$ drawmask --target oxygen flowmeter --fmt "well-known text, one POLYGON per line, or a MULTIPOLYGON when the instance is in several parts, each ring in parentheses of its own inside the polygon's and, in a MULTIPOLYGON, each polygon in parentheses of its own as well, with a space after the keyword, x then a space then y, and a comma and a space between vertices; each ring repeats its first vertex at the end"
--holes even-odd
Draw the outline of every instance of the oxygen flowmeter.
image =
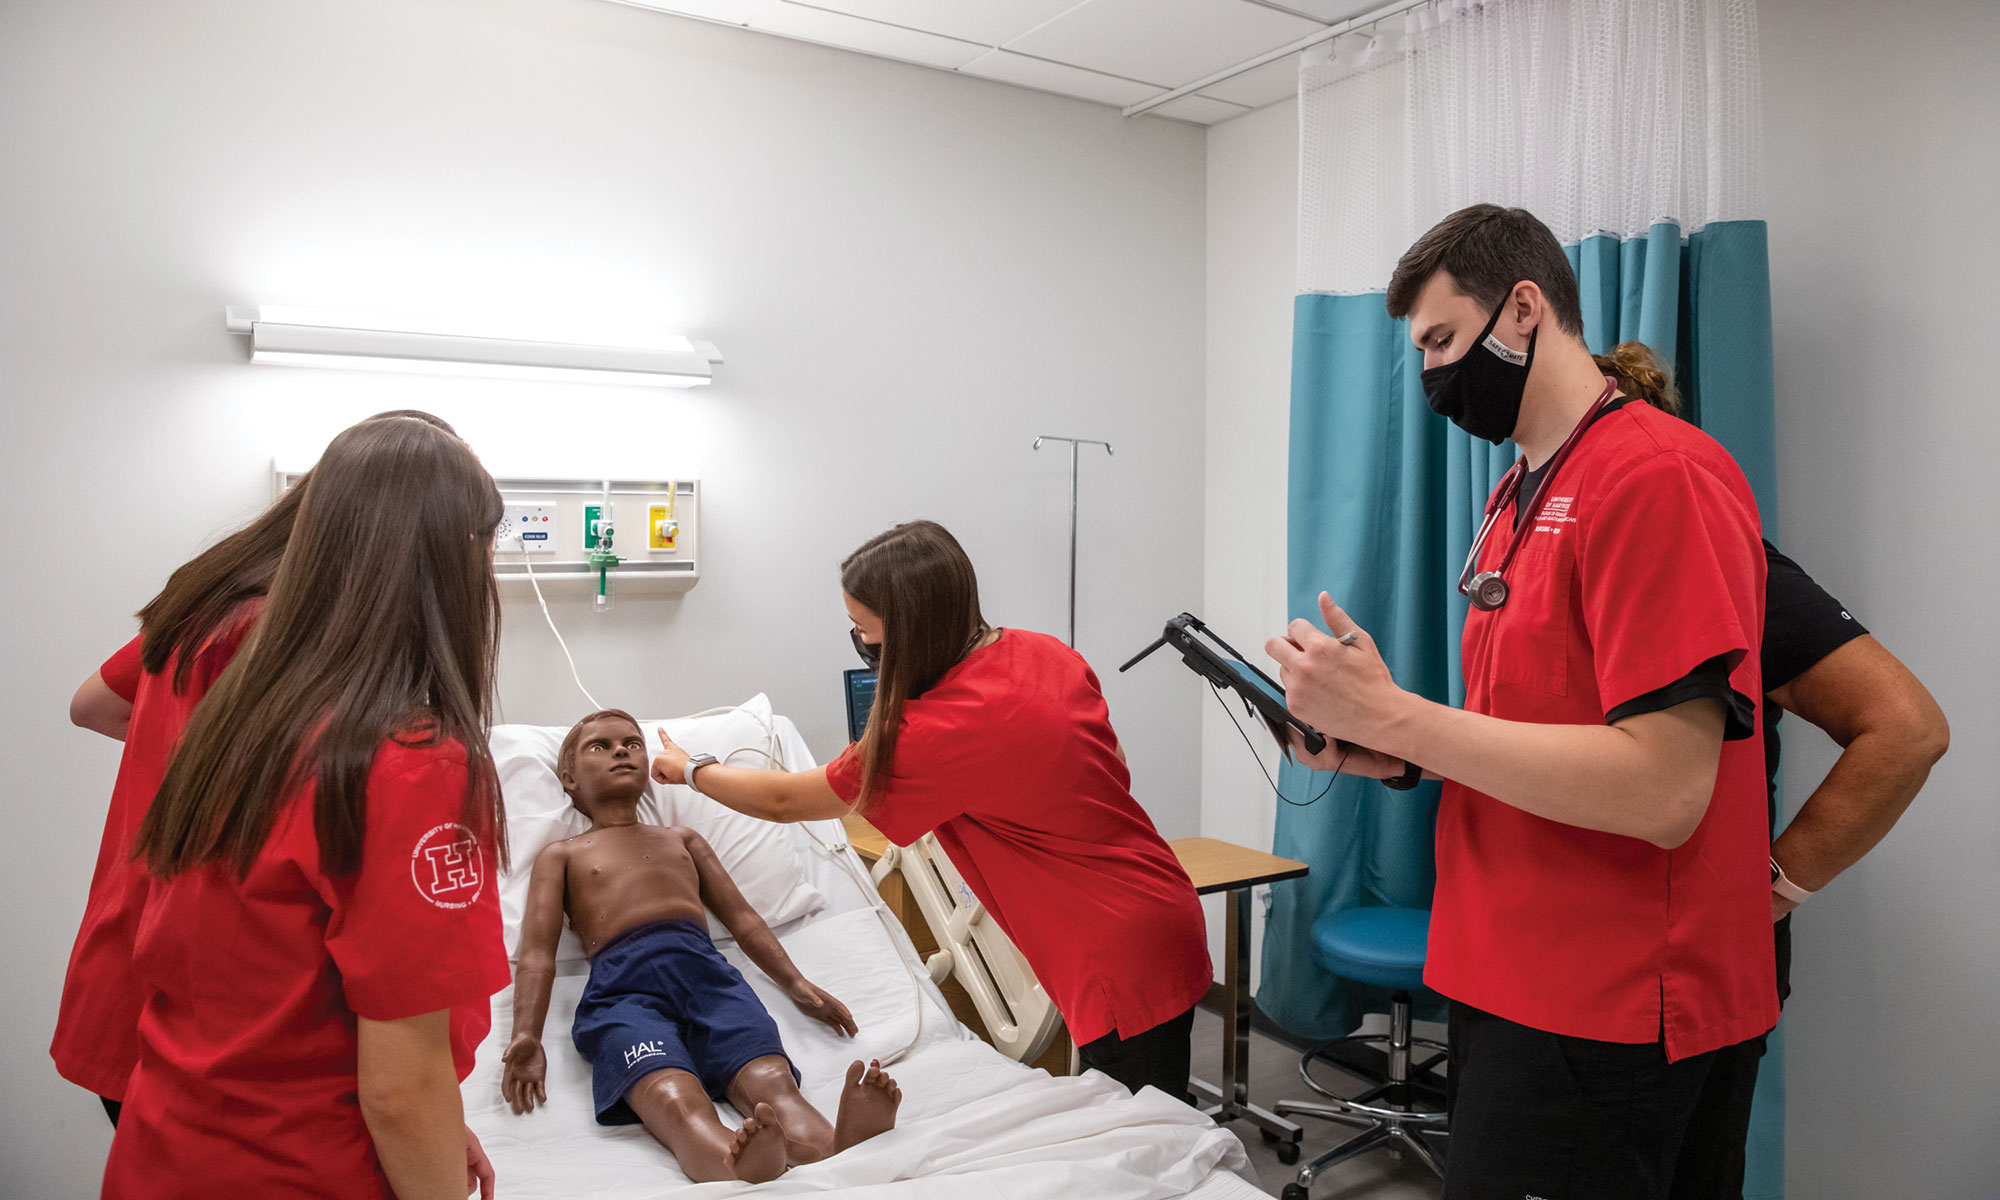
POLYGON ((593 612, 607 612, 614 604, 615 577, 612 573, 623 560, 613 550, 615 532, 613 506, 609 501, 585 506, 583 547, 588 568, 594 576, 593 612))

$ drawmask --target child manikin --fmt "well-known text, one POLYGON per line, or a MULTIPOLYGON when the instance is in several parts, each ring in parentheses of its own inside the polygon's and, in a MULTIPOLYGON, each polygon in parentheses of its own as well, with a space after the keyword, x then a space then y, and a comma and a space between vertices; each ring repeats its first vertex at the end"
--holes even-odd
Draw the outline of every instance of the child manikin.
POLYGON ((586 832, 543 848, 533 864, 521 936, 513 1037, 503 1057, 503 1093, 517 1114, 546 1102, 543 1030, 565 911, 592 962, 590 977, 575 1017, 572 1039, 593 1065, 596 1118, 605 1125, 643 1123, 694 1181, 774 1179, 789 1166, 817 1161, 892 1128, 902 1093, 877 1062, 849 1066, 836 1118, 832 1123, 804 1100, 775 1024, 741 974, 719 954, 708 935, 705 915, 712 911, 752 962, 783 989, 802 1012, 850 1036, 858 1028, 845 1006, 803 977, 755 909, 745 900, 706 841, 692 830, 641 824, 635 814, 647 781, 647 744, 637 722, 619 710, 587 716, 568 733, 557 761, 561 785, 592 825, 586 832), (723 1126, 711 1102, 727 1099, 745 1119, 737 1131, 723 1126))

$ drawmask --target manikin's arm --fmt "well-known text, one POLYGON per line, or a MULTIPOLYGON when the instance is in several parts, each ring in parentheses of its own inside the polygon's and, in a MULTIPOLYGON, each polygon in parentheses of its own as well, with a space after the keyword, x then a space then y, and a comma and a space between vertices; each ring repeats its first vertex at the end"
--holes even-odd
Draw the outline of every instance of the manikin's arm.
POLYGON ((698 871, 701 899, 722 925, 727 928, 747 957, 766 975, 785 990, 802 1011, 852 1036, 858 1030, 847 1008, 804 978, 757 910, 743 896, 710 846, 699 834, 689 830, 686 835, 686 847, 698 871))
POLYGON ((105 682, 100 673, 94 672, 78 689, 70 702, 69 715, 73 724, 122 742, 126 737, 133 704, 116 693, 105 682))
POLYGON ((539 852, 532 870, 522 924, 515 981, 515 1003, 512 1039, 503 1055, 502 1093, 516 1113, 531 1111, 539 1103, 546 1103, 545 1077, 546 1059, 540 1043, 555 974, 555 956, 562 928, 566 890, 567 845, 556 841, 539 852))
MULTIPOLYGON (((1817 891, 1873 848, 1899 819, 1949 745, 1949 728, 1943 713, 1923 684, 1872 636, 1849 641, 1769 695, 1782 706, 1822 729, 1842 747, 1841 757, 1774 844, 1772 854, 1795 884, 1817 891)), ((1791 902, 1774 896, 1774 918, 1789 910, 1791 902)))

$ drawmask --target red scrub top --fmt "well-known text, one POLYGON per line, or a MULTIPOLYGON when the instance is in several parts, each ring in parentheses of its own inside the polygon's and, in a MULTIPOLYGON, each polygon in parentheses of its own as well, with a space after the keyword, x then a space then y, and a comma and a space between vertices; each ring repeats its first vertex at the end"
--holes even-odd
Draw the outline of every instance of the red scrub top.
POLYGON ((466 755, 456 742, 417 748, 390 739, 379 747, 367 781, 361 866, 354 875, 334 879, 321 872, 310 786, 292 799, 245 878, 216 862, 155 883, 138 931, 134 965, 147 998, 140 1022, 141 1052, 107 1164, 104 1197, 314 1196, 354 1200, 391 1195, 358 1106, 356 1016, 385 1021, 450 1009, 452 1053, 461 1080, 490 1024, 490 996, 508 983, 492 838, 475 836, 464 816, 466 755))
MULTIPOLYGON (((932 689, 905 704, 889 778, 865 816, 892 841, 905 846, 933 831, 970 888, 1027 960, 1081 1046, 1114 1031, 1126 1039, 1182 1015, 1203 998, 1212 980, 1203 910, 1187 874, 1134 798, 1097 678, 1082 657, 1053 637, 1011 628, 949 670, 932 689)), ((849 804, 860 794, 862 766, 857 743, 827 767, 828 783, 849 804)))
MULTIPOLYGON (((1663 1042, 1670 1062, 1739 1042, 1770 1030, 1778 1016, 1771 941, 1761 734, 1723 743, 1710 807, 1691 839, 1671 852, 1643 840, 1551 822, 1447 780, 1436 825, 1437 878, 1425 979, 1440 993, 1534 1029, 1617 1043, 1663 1042)), ((1633 402, 1600 418, 1552 480, 1507 576, 1509 600, 1494 612, 1470 611, 1462 638, 1467 710, 1518 722, 1599 725, 1619 705, 1676 682, 1709 658, 1727 656, 1733 692, 1758 699, 1765 570, 1756 502, 1737 464, 1710 436, 1647 405, 1633 402)), ((1497 566, 1514 525, 1510 504, 1482 551, 1480 570, 1497 566)))
POLYGON ((261 609, 261 601, 250 601, 234 612, 198 651, 185 691, 177 693, 171 684, 180 659, 171 660, 160 674, 143 673, 140 662, 141 637, 135 637, 98 670, 108 687, 133 703, 119 770, 112 791, 84 915, 69 959, 51 1051, 58 1072, 66 1079, 112 1100, 122 1099, 138 1054, 137 1023, 141 1000, 131 966, 133 940, 148 888, 144 865, 131 859, 132 844, 163 776, 172 751, 201 699, 241 646, 261 609))
POLYGON ((98 672, 100 678, 112 692, 128 703, 135 701, 138 684, 143 673, 142 659, 143 635, 135 637, 103 663, 98 672))

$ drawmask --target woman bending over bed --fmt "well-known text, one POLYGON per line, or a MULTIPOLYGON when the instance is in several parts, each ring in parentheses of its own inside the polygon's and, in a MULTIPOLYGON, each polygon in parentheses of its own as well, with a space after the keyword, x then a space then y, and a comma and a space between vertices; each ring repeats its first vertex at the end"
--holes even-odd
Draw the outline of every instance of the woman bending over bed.
POLYGON ((691 757, 662 733, 651 773, 663 783, 686 785, 734 810, 771 821, 804 821, 860 814, 899 846, 933 832, 973 892, 1019 949, 1062 1013, 1085 1068, 1098 1069, 1135 1091, 1151 1085, 1178 1099, 1187 1097, 1193 1011, 1212 981, 1202 908, 1188 876, 1139 803, 1096 676, 1083 658, 1056 639, 1026 630, 991 628, 982 616, 974 567, 955 537, 932 521, 899 525, 859 547, 842 565, 841 587, 855 645, 880 678, 861 740, 827 766, 794 773, 736 768, 691 757))
POLYGON ((790 1166, 818 1161, 892 1128, 902 1093, 878 1063, 850 1065, 834 1123, 804 1101, 777 1027, 741 974, 719 954, 709 937, 704 911, 713 911, 751 960, 807 1014, 850 1036, 858 1030, 847 1007, 804 978, 699 833, 638 823, 636 810, 646 784, 647 746, 637 722, 623 711, 605 710, 582 719, 566 736, 557 761, 561 785, 592 825, 581 835, 546 846, 534 861, 522 929, 513 1037, 503 1057, 502 1092, 517 1114, 546 1102, 541 1037, 554 976, 555 953, 565 911, 591 960, 591 973, 573 1024, 574 1045, 592 1063, 597 1121, 604 1125, 643 1123, 693 1181, 770 1181, 790 1166), (733 1133, 720 1122, 712 1102, 727 1099, 745 1119, 733 1133))

